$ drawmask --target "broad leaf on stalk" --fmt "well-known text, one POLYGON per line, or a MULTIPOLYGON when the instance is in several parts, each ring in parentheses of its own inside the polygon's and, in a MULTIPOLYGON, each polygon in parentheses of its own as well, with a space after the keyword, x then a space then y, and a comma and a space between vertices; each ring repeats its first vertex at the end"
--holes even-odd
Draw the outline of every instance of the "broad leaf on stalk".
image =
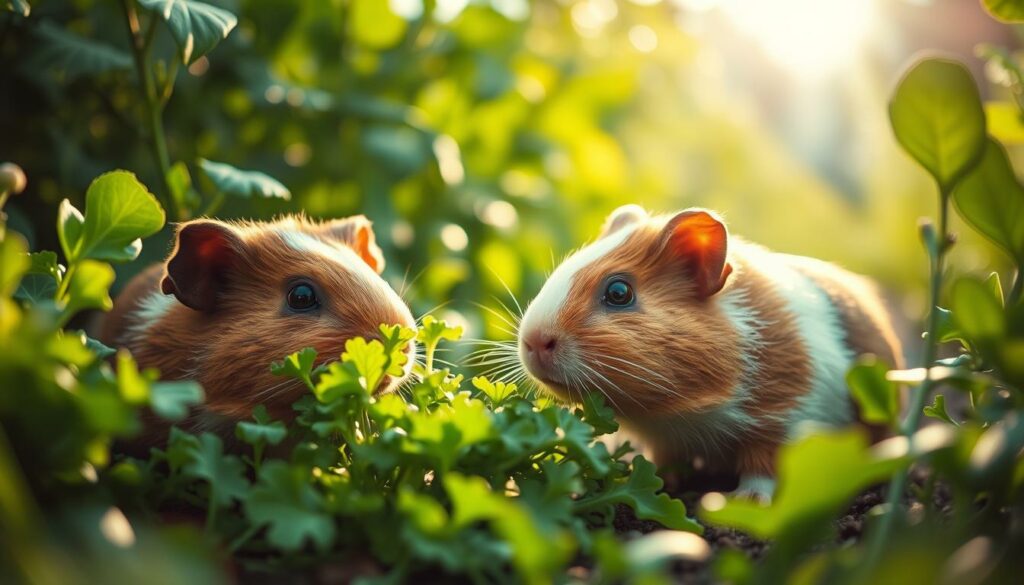
POLYGON ((859 407, 859 414, 864 421, 875 424, 895 425, 899 414, 899 386, 885 377, 890 368, 878 359, 873 357, 860 361, 849 370, 846 377, 846 381, 852 395, 859 407))
POLYGON ((227 164, 204 159, 200 159, 199 164, 205 174, 219 191, 227 195, 242 198, 256 197, 290 199, 291 195, 288 189, 277 180, 262 172, 241 170, 227 164))
POLYGON ((245 477, 243 462, 233 455, 224 455, 223 444, 220 438, 210 433, 203 433, 188 454, 188 462, 183 465, 182 470, 184 475, 205 480, 209 486, 210 508, 220 508, 230 505, 232 501, 243 499, 250 485, 245 477))
POLYGON ((68 287, 67 302, 63 309, 65 321, 80 311, 90 309, 108 311, 114 306, 108 292, 115 279, 115 274, 110 265, 92 260, 82 260, 76 266, 75 272, 69 276, 70 280, 68 287))
POLYGON ((236 428, 236 436, 242 440, 252 445, 261 444, 277 445, 283 441, 287 433, 287 429, 282 421, 272 421, 264 405, 258 405, 253 410, 253 422, 245 421, 239 422, 236 428))
POLYGON ((270 368, 272 375, 295 378, 302 381, 308 388, 313 389, 312 377, 315 361, 318 355, 315 349, 308 347, 287 356, 280 362, 275 362, 271 364, 270 368))
POLYGON ((1024 3, 1020 0, 982 0, 983 6, 996 18, 1004 22, 1013 23, 1024 22, 1024 3))
POLYGON ((951 306, 957 327, 971 342, 997 341, 1004 336, 1006 329, 1006 320, 1003 308, 989 286, 983 282, 972 278, 964 277, 955 281, 950 293, 951 306))
POLYGON ((778 488, 770 507, 745 498, 730 498, 726 501, 719 496, 704 496, 701 517, 712 523, 737 528, 761 539, 772 539, 791 527, 802 526, 806 523, 831 518, 858 493, 867 487, 888 477, 906 463, 900 453, 895 456, 880 455, 869 447, 867 438, 862 432, 856 430, 825 434, 815 434, 782 447, 778 459, 778 488))
POLYGON ((207 54, 229 34, 237 24, 237 17, 226 10, 209 4, 192 0, 138 0, 140 6, 154 13, 164 20, 172 36, 177 44, 184 63, 190 64, 207 54))
POLYGON ((687 516, 685 505, 680 501, 672 498, 668 495, 659 492, 663 486, 663 481, 656 473, 655 465, 639 455, 632 460, 632 472, 624 478, 618 479, 604 492, 589 500, 585 499, 579 501, 576 506, 589 509, 597 505, 625 504, 631 507, 638 518, 656 521, 671 529, 682 530, 701 534, 704 529, 697 522, 687 516))
POLYGON ((1010 255, 1018 266, 1024 266, 1024 188, 1018 180, 1004 148, 996 141, 990 138, 987 143, 983 159, 959 184, 953 194, 953 200, 960 215, 973 227, 1010 255))
POLYGON ((90 76, 110 71, 129 69, 133 65, 130 55, 112 46, 76 35, 48 21, 42 21, 31 29, 38 42, 36 49, 30 53, 26 67, 36 70, 52 71, 58 74, 67 82, 86 76, 90 76))
POLYGON ((976 165, 983 155, 985 142, 985 117, 977 87, 969 71, 960 63, 944 59, 930 58, 917 63, 903 76, 896 89, 889 106, 890 119, 897 140, 906 151, 934 177, 943 193, 949 193, 959 180, 976 165))
POLYGON ((165 218, 164 212, 155 198, 136 178, 132 173, 125 171, 114 171, 102 175, 92 182, 86 193, 86 207, 84 216, 66 200, 61 205, 58 218, 58 232, 65 255, 70 264, 86 258, 114 262, 134 260, 142 249, 141 239, 157 232, 163 227, 165 218))

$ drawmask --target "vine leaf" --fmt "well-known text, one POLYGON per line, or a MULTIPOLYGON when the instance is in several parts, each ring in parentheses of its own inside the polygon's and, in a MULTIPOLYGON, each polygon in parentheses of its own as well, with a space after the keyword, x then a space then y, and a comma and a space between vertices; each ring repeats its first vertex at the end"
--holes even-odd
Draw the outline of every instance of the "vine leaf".
POLYGON ((228 164, 203 159, 199 159, 199 164, 205 174, 219 191, 232 196, 243 198, 248 198, 254 196, 266 198, 278 198, 286 200, 290 199, 291 194, 287 188, 277 180, 262 172, 241 170, 228 164))
POLYGON ((237 17, 224 9, 208 4, 191 0, 138 0, 141 7, 154 13, 164 20, 180 50, 183 62, 188 65, 212 51, 221 40, 225 39, 237 24, 237 17))
POLYGON ((130 69, 132 62, 130 55, 109 45, 79 36, 49 22, 44 21, 34 28, 33 33, 38 43, 38 47, 28 58, 27 68, 34 70, 45 70, 54 72, 61 76, 66 83, 81 77, 90 76, 110 71, 130 69))

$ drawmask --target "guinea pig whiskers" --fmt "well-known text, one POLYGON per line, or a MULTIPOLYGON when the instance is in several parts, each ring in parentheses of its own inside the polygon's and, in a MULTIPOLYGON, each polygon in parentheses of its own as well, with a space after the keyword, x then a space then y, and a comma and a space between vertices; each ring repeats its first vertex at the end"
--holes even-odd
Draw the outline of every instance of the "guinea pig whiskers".
POLYGON ((671 384, 671 380, 662 374, 655 371, 640 364, 614 356, 606 355, 605 358, 609 359, 638 368, 641 372, 658 378, 662 380, 666 383, 671 384))
POLYGON ((515 305, 519 313, 514 313, 499 299, 495 298, 506 310, 510 314, 517 318, 517 323, 520 321, 524 313, 522 307, 507 284, 493 268, 488 267, 491 272, 503 287, 515 305))
POLYGON ((682 395, 677 391, 657 382, 644 378, 626 370, 604 362, 603 366, 611 370, 628 376, 642 383, 650 386, 663 392, 662 393, 674 396, 681 397, 682 395))

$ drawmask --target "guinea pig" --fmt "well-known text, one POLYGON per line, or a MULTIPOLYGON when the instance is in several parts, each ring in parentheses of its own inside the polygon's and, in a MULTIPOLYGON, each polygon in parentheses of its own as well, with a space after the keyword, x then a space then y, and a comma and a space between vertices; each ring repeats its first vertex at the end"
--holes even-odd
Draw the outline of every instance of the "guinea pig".
POLYGON ((857 416, 844 377, 858 355, 871 353, 895 367, 902 367, 901 348, 890 317, 871 282, 824 261, 777 253, 730 235, 721 218, 712 211, 692 208, 672 215, 650 216, 639 206, 627 205, 611 213, 597 241, 575 252, 556 268, 523 315, 518 336, 518 354, 529 375, 555 395, 570 400, 593 391, 604 393, 627 435, 634 437, 660 467, 700 457, 710 470, 738 474, 740 493, 769 500, 775 489, 775 458, 780 445, 794 438, 798 425, 808 422, 837 427, 855 422, 857 416))
MULTIPOLYGON (((380 324, 415 325, 407 305, 380 275, 385 264, 369 221, 363 215, 319 223, 300 217, 287 217, 271 222, 229 222, 201 219, 179 224, 174 248, 165 264, 152 266, 130 281, 101 325, 100 339, 109 345, 128 348, 141 367, 156 367, 164 380, 192 379, 201 383, 207 398, 182 425, 191 430, 212 430, 228 436, 233 432, 233 422, 249 417, 254 406, 262 403, 275 418, 290 418, 290 405, 307 391, 299 381, 271 375, 270 364, 304 347, 316 348, 320 361, 340 358, 347 340, 356 337, 377 338, 380 324)), ((148 425, 141 442, 159 440, 160 425, 148 425)), ((381 387, 397 385, 411 369, 411 358, 401 379, 387 379, 381 387)))

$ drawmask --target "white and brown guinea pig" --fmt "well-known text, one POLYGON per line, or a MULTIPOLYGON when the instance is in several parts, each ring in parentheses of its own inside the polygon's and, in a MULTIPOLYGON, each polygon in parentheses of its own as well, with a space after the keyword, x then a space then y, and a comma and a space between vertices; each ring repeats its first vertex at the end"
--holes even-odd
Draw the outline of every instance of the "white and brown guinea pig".
POLYGON ((354 337, 377 338, 379 324, 415 325, 408 307, 380 275, 385 265, 369 222, 363 215, 319 223, 300 217, 288 217, 272 222, 228 222, 200 219, 179 225, 173 250, 165 265, 153 265, 128 283, 102 324, 100 339, 109 345, 128 348, 141 367, 158 367, 163 379, 195 379, 203 385, 206 402, 182 425, 193 430, 216 430, 230 435, 235 421, 249 417, 254 406, 265 403, 272 416, 285 419, 291 415, 290 405, 305 392, 300 382, 271 375, 269 365, 304 347, 315 347, 321 361, 339 358, 346 341, 354 337))
POLYGON ((524 314, 519 332, 519 355, 531 376, 558 395, 571 400, 584 392, 604 392, 627 434, 636 438, 660 466, 699 456, 711 468, 740 474, 740 492, 770 498, 773 492, 775 456, 780 445, 793 438, 798 426, 806 422, 837 426, 854 422, 858 418, 845 383, 845 374, 858 355, 872 353, 894 366, 901 366, 901 350, 888 314, 870 282, 824 261, 772 252, 728 234, 723 222, 715 213, 697 208, 666 216, 650 216, 637 205, 617 209, 608 219, 598 240, 568 257, 550 277, 524 314))

